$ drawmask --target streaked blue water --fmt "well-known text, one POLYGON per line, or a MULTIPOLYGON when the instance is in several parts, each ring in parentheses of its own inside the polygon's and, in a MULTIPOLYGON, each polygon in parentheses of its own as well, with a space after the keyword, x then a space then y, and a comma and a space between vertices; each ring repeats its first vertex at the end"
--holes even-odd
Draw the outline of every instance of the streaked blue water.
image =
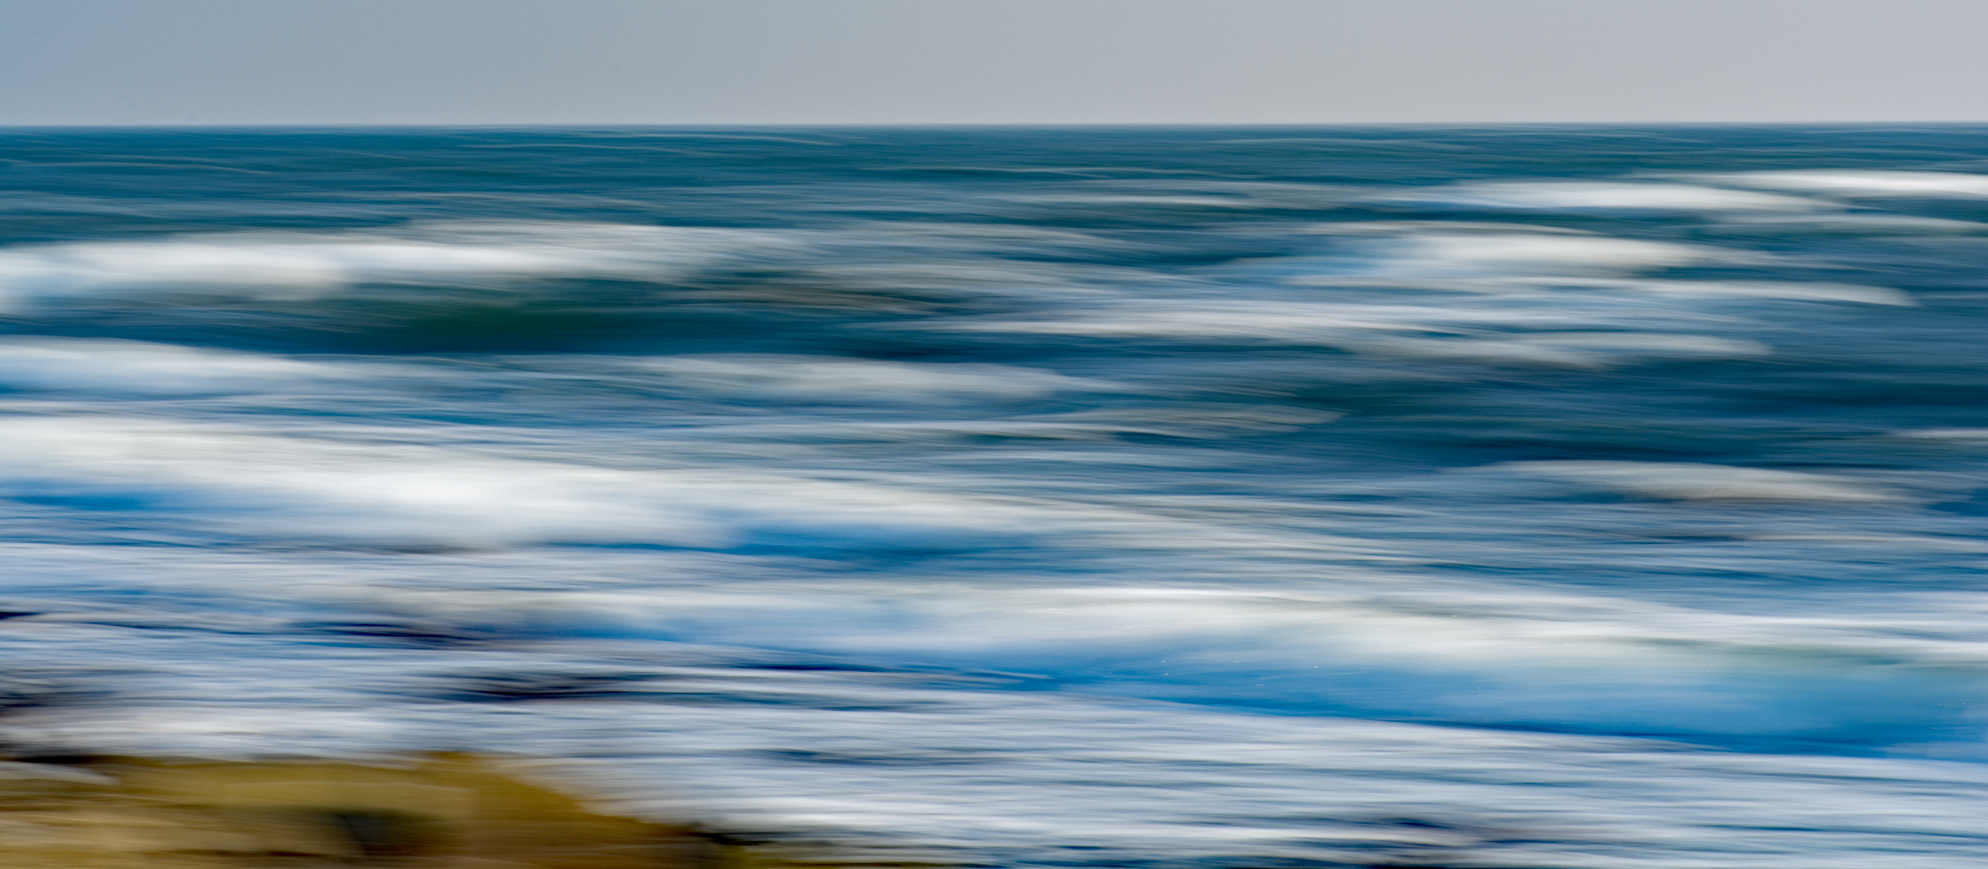
POLYGON ((639 810, 693 814, 722 829, 904 859, 1094 866, 1952 867, 1988 854, 1978 816, 1988 756, 1988 127, 1595 128, 11 130, 0 135, 1 523, 7 737, 25 750, 334 754, 463 747, 590 759, 588 776, 639 810))

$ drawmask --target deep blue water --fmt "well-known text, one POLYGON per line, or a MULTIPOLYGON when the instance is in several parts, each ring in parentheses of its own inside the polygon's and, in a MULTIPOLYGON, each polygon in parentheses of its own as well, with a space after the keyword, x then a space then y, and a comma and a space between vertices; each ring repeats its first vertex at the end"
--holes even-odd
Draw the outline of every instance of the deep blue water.
POLYGON ((1988 716, 1988 127, 1542 127, 20 130, 0 131, 0 558, 5 737, 22 747, 247 755, 471 748, 567 757, 638 810, 693 814, 724 830, 983 865, 1949 868, 1988 854, 1979 818, 1988 716))

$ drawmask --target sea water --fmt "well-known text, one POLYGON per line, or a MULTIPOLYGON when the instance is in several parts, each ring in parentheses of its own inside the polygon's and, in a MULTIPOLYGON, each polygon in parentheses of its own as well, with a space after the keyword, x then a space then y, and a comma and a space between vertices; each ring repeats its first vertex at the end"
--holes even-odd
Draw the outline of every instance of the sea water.
POLYGON ((625 810, 692 818, 735 837, 808 843, 872 858, 1011 866, 1945 869, 1988 858, 1988 593, 1988 127, 1545 127, 13 130, 0 135, 0 508, 4 734, 17 752, 110 751, 238 757, 466 749, 572 758, 625 810))

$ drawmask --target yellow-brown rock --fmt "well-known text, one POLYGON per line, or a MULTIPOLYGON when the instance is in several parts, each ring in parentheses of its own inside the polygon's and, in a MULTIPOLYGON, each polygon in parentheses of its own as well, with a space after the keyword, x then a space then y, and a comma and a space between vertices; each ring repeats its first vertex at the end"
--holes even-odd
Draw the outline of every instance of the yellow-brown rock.
POLYGON ((325 869, 357 867, 408 869, 715 869, 752 863, 688 829, 594 812, 571 797, 509 776, 493 761, 463 755, 432 755, 400 765, 313 760, 245 762, 106 757, 65 764, 0 762, 0 867, 7 869, 325 869))

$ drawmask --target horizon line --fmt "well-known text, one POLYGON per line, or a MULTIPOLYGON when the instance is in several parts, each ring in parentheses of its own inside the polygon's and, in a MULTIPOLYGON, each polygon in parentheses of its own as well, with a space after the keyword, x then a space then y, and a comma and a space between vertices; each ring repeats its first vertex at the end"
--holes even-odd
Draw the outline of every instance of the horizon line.
POLYGON ((479 123, 266 122, 234 123, 110 123, 14 124, 0 123, 0 131, 61 130, 256 130, 279 129, 790 129, 1101 129, 1285 128, 1290 129, 1348 128, 1448 128, 1575 127, 1822 127, 1947 126, 1951 127, 1988 126, 1988 118, 1978 120, 1874 121, 1362 121, 1320 122, 827 122, 688 123, 682 122, 501 122, 479 123))

